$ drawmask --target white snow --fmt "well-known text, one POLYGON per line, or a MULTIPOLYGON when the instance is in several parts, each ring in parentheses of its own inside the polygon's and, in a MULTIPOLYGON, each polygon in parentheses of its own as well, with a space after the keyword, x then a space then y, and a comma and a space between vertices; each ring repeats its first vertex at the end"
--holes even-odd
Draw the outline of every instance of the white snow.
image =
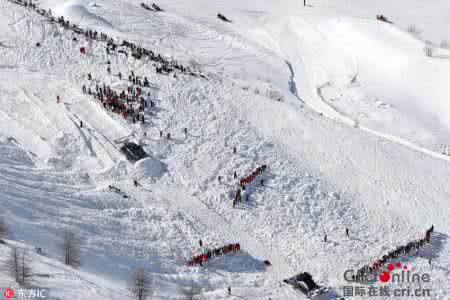
MULTIPOLYGON (((139 7, 140 1, 41 1, 37 4, 85 28, 91 28, 132 41, 201 71, 208 79, 179 74, 175 77, 155 74, 153 63, 115 54, 107 56, 104 43, 88 41, 50 23, 32 11, 5 0, 0 0, 0 216, 9 225, 8 245, 0 245, 0 264, 6 260, 11 246, 29 249, 36 272, 52 276, 36 278, 36 285, 51 288, 55 299, 123 299, 128 297, 127 284, 132 268, 143 265, 152 275, 156 299, 176 299, 178 287, 194 283, 203 288, 205 299, 297 299, 303 296, 280 281, 307 270, 317 282, 342 294, 344 270, 360 267, 394 247, 419 237, 433 223, 436 229, 436 243, 407 260, 417 272, 431 274, 432 299, 449 299, 449 181, 450 50, 438 45, 450 40, 450 2, 442 0, 426 3, 418 0, 376 1, 306 1, 279 1, 162 0, 158 3, 166 12, 150 12, 139 7), (152 88, 145 89, 156 104, 144 127, 103 109, 97 101, 81 92, 81 86, 105 83, 118 90, 127 88, 130 71, 149 78, 152 88), (82 269, 78 270, 64 266, 60 246, 65 228, 75 231, 84 239, 82 269), (198 239, 210 248, 238 241, 244 251, 211 260, 206 267, 187 267, 186 262, 200 251, 198 239), (248 189, 249 199, 232 208, 231 202, 238 185, 233 172, 241 178, 262 164, 268 164, 264 188, 257 182, 248 189), (125 136, 142 145, 150 156, 136 163, 127 162, 115 141, 125 136), (219 11, 234 22, 224 23, 215 18, 219 11), (395 24, 379 22, 374 17, 381 13, 395 24), (128 198, 109 190, 108 184, 123 190, 128 198), (111 60, 112 76, 106 73, 106 60, 111 60), (434 49, 431 58, 423 53, 426 46, 434 49), (172 134, 172 139, 160 138, 159 131, 172 134), (34 246, 43 248, 45 256, 34 253, 34 246), (79 47, 87 47, 87 56, 80 55, 79 47), (270 260, 272 267, 264 269, 263 260, 270 260), (226 287, 232 286, 232 296, 226 295, 226 287), (91 83, 85 78, 88 72, 94 76, 91 83), (412 24, 417 29, 415 33, 407 32, 412 24), (345 236, 345 227, 350 228, 350 238, 345 236), (119 80, 117 73, 121 72, 126 80, 119 80), (132 179, 137 179, 141 186, 135 187, 132 179), (432 267, 426 260, 433 255, 432 267), (321 241, 327 233, 329 242, 321 241)), ((0 265, 0 287, 17 287, 4 266, 0 265)), ((379 299, 375 297, 353 297, 357 299, 379 299)))

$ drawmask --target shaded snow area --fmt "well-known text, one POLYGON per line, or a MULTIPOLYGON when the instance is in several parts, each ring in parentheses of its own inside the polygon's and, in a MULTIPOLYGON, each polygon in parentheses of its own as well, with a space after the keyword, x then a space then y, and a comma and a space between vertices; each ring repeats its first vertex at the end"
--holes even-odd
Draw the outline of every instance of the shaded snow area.
MULTIPOLYGON (((309 272, 317 284, 330 290, 312 299, 369 299, 412 298, 406 295, 369 295, 369 289, 428 289, 430 294, 422 299, 450 299, 450 203, 450 101, 450 1, 329 0, 285 1, 259 0, 162 0, 157 3, 164 11, 142 7, 138 0, 40 0, 34 4, 81 27, 107 34, 118 47, 107 51, 106 42, 81 35, 16 2, 0 0, 0 240, 0 299, 5 299, 4 289, 9 287, 16 291, 22 289, 8 266, 14 248, 31 260, 34 287, 50 288, 50 299, 130 299, 130 276, 139 267, 146 269, 153 293, 147 299, 182 299, 180 289, 193 286, 201 290, 201 299, 307 299, 303 293, 282 281, 302 272, 309 272), (428 275, 430 282, 349 283, 344 278, 345 271, 358 269, 400 246, 422 239, 433 224, 432 243, 390 261, 406 266, 411 274, 428 275), (95 93, 96 85, 127 94, 132 74, 150 83, 142 88, 144 124, 121 111, 120 115, 81 89, 83 85, 95 93), (63 245, 67 232, 73 232, 80 241, 81 267, 66 266, 63 245), (189 264, 194 256, 238 242, 241 250, 211 257, 205 264, 189 264), (156 58, 138 57, 122 44, 123 39, 154 52, 156 58), (145 154, 137 162, 124 147, 127 143, 145 154), (170 61, 187 68, 155 72, 170 61), (366 290, 364 294, 347 295, 349 287, 366 290), (215 16, 221 12, 231 22, 223 22, 215 16), (245 190, 240 190, 240 179, 252 178, 245 182, 245 190), (381 13, 392 23, 376 20, 381 13), (7 236, 1 232, 3 222, 8 228, 7 236), (241 200, 233 203, 239 189, 241 200)), ((397 268, 391 274, 402 274, 397 268)))

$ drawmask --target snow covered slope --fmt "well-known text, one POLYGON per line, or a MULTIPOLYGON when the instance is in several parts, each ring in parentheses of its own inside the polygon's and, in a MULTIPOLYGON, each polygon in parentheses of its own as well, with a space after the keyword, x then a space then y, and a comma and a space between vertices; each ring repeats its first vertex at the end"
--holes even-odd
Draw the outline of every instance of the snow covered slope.
MULTIPOLYGON (((105 44, 86 40, 49 22, 32 11, 5 0, 0 0, 0 191, 1 217, 10 227, 9 246, 0 245, 1 261, 5 261, 11 245, 32 250, 34 245, 43 248, 46 256, 32 254, 36 271, 52 276, 38 279, 36 284, 53 288, 55 299, 122 299, 129 295, 126 286, 130 272, 137 266, 144 266, 154 279, 155 299, 176 299, 178 287, 193 284, 203 287, 205 299, 297 299, 303 297, 280 281, 305 270, 311 273, 317 282, 343 293, 345 269, 360 267, 394 247, 416 238, 434 223, 437 244, 416 256, 406 258, 416 271, 431 274, 433 299, 449 299, 450 250, 448 246, 450 157, 440 152, 449 141, 449 50, 438 46, 442 40, 449 40, 449 3, 444 0, 425 5, 422 1, 311 1, 305 8, 300 1, 273 1, 165 0, 158 3, 166 12, 157 13, 142 9, 139 1, 39 1, 38 5, 81 25, 129 40, 201 71, 206 77, 158 75, 152 63, 105 51, 105 44), (130 82, 117 78, 120 71, 126 79, 131 72, 148 77, 152 86, 144 90, 156 104, 145 125, 135 124, 103 109, 102 104, 81 92, 81 85, 107 84, 124 90, 130 82), (64 229, 76 231, 84 240, 82 269, 76 270, 63 266, 60 246, 64 229), (231 200, 238 184, 234 171, 241 178, 262 164, 268 164, 264 187, 257 183, 249 188, 249 200, 232 209, 231 200), (209 248, 239 242, 243 251, 212 260, 206 267, 187 267, 187 260, 200 252, 199 239, 209 248), (151 155, 136 164, 127 162, 114 141, 128 135, 151 155), (424 55, 425 39, 436 45, 432 57, 424 55), (393 26, 374 19, 381 12, 394 22, 393 26), (128 199, 109 190, 110 184, 127 193, 128 199), (233 21, 223 24, 215 16, 219 11, 233 21), (406 29, 413 24, 421 33, 413 35, 406 29), (160 137, 160 130, 173 136, 170 140, 160 137), (106 72, 108 59, 111 63, 112 75, 106 72), (266 259, 273 263, 269 269, 263 266, 266 259), (226 295, 226 287, 232 286, 232 296, 226 295), (87 55, 80 55, 79 48, 86 47, 87 55), (93 81, 86 80, 87 72, 93 75, 93 81), (350 228, 350 238, 345 235, 345 227, 350 228), (132 185, 135 177, 142 187, 132 185), (432 267, 426 260, 432 255, 432 267)), ((4 268, 0 268, 0 287, 15 286, 4 268)))

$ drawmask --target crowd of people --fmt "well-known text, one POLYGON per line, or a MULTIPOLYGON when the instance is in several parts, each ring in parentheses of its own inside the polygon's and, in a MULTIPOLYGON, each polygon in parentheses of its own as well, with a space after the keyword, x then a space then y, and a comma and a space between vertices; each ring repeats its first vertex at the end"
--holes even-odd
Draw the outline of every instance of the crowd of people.
MULTIPOLYGON (((47 18, 48 22, 58 24, 67 30, 70 30, 76 34, 83 35, 90 40, 95 40, 107 43, 106 47, 106 51, 109 55, 111 51, 115 51, 119 47, 127 48, 131 51, 131 55, 137 59, 140 59, 146 57, 152 61, 158 63, 156 70, 157 73, 170 73, 176 70, 183 73, 194 76, 199 76, 204 77, 203 75, 199 75, 191 71, 189 67, 184 66, 175 61, 169 60, 151 50, 138 46, 134 43, 123 39, 121 44, 116 43, 113 38, 104 33, 89 29, 84 29, 75 24, 72 24, 62 16, 58 17, 53 17, 51 9, 46 10, 39 8, 36 4, 31 1, 19 0, 9 0, 12 2, 32 9, 42 16, 47 18)), ((121 48, 118 52, 125 53, 128 57, 128 53, 121 48)), ((80 51, 85 53, 87 51, 80 48, 80 51)), ((73 41, 77 40, 74 36, 73 41)))
MULTIPOLYGON (((178 71, 189 75, 198 76, 188 68, 175 61, 170 61, 153 51, 137 45, 131 41, 123 40, 119 43, 113 38, 104 33, 89 29, 84 29, 66 19, 62 16, 54 17, 50 9, 46 10, 39 8, 34 2, 21 0, 9 0, 12 2, 34 10, 40 15, 48 19, 50 23, 57 24, 66 29, 83 36, 87 39, 106 43, 106 51, 108 55, 113 51, 124 54, 128 57, 127 49, 136 60, 146 58, 156 63, 155 68, 156 73, 166 74, 178 71)), ((145 122, 144 110, 147 104, 144 97, 144 88, 151 87, 147 77, 135 76, 133 72, 127 77, 130 83, 126 91, 118 91, 103 83, 95 85, 95 90, 83 84, 82 89, 83 93, 93 96, 97 100, 102 103, 103 107, 121 115, 126 119, 130 118, 134 122, 145 122)), ((426 232, 425 237, 395 248, 373 262, 362 267, 352 276, 356 280, 361 279, 367 274, 372 274, 378 271, 390 260, 412 253, 431 242, 431 236, 435 226, 431 226, 426 232)), ((195 256, 187 263, 191 266, 199 265, 201 266, 214 257, 240 251, 240 243, 235 243, 212 249, 208 249, 203 253, 195 256)), ((236 192, 233 201, 233 206, 242 201, 243 193, 249 185, 253 183, 257 177, 266 171, 268 165, 262 165, 246 176, 239 180, 239 187, 236 192)), ((109 189, 126 197, 125 193, 110 184, 109 189)), ((86 54, 86 48, 80 47, 80 54, 86 54)), ((381 15, 376 18, 382 21, 389 21, 381 15)), ((225 21, 230 21, 220 14, 219 18, 225 21)), ((162 10, 153 4, 153 10, 162 10)), ((147 5, 141 3, 142 7, 150 9, 147 5)), ((92 75, 88 74, 88 80, 92 81, 92 75)), ((111 69, 108 65, 107 71, 111 74, 111 69)), ((119 79, 122 79, 122 74, 118 73, 119 79)), ((170 140, 170 132, 166 136, 170 140)), ((57 96, 57 103, 61 98, 57 96)), ((236 154, 236 147, 232 151, 236 154)), ((150 101, 151 107, 155 104, 150 101)), ((184 132, 187 136, 187 127, 184 132)), ((259 182, 264 185, 263 179, 259 182)), ((40 47, 40 42, 35 45, 40 47)), ((159 136, 163 136, 162 130, 159 136)), ((348 228, 345 232, 348 236, 348 228)), ((82 127, 82 121, 79 126, 82 127)))
POLYGON ((267 165, 262 165, 252 172, 252 173, 245 177, 240 180, 240 185, 244 190, 245 188, 245 186, 251 184, 257 176, 261 175, 262 173, 266 171, 267 167, 267 165))
POLYGON ((400 257, 406 255, 411 254, 425 245, 431 243, 431 235, 434 230, 433 224, 426 232, 425 236, 421 239, 409 242, 405 245, 399 246, 384 255, 370 264, 366 264, 357 271, 356 274, 352 275, 353 280, 357 281, 362 279, 368 274, 373 274, 382 268, 389 261, 400 257))
MULTIPOLYGON (((257 168, 250 174, 249 175, 242 178, 239 183, 240 185, 237 191, 233 200, 233 206, 234 208, 237 203, 242 201, 243 193, 246 189, 247 186, 251 184, 254 180, 264 172, 266 171, 267 167, 265 164, 257 168)), ((263 184, 264 186, 264 181, 262 178, 260 182, 262 186, 263 184)), ((244 196, 246 197, 249 195, 247 194, 244 196)))
MULTIPOLYGON (((133 70, 128 79, 131 84, 127 87, 127 91, 122 90, 120 92, 103 83, 102 85, 96 84, 94 90, 90 87, 82 86, 82 92, 91 96, 92 96, 102 104, 104 108, 121 115, 126 119, 130 118, 134 123, 140 121, 143 125, 145 122, 144 110, 148 103, 145 101, 143 88, 149 87, 149 83, 146 77, 142 80, 139 77, 135 76, 133 70)), ((89 72, 87 76, 88 81, 94 80, 89 72)), ((150 106, 154 107, 154 102, 150 100, 150 106)), ((119 78, 121 79, 121 73, 119 73, 119 78)), ((148 97, 150 92, 149 91, 147 95, 148 97)))
POLYGON ((189 266, 194 266, 199 265, 201 266, 214 257, 215 257, 230 253, 234 253, 240 251, 240 246, 239 242, 234 244, 229 244, 222 247, 211 249, 207 249, 204 253, 194 256, 188 263, 189 266))

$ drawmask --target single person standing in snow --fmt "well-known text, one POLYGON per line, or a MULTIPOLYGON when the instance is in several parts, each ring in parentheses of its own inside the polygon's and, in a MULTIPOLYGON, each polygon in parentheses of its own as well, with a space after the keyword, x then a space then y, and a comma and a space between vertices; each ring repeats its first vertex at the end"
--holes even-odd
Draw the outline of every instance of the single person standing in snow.
POLYGON ((233 175, 234 179, 237 179, 237 174, 235 170, 233 175))
POLYGON ((346 228, 346 235, 349 236, 349 230, 350 229, 346 228))
POLYGON ((230 285, 227 289, 229 295, 231 295, 231 288, 230 285))
POLYGON ((203 245, 203 243, 201 239, 199 241, 199 246, 202 247, 203 245))
POLYGON ((325 244, 327 241, 327 235, 325 233, 324 240, 325 244))
POLYGON ((83 122, 84 121, 80 120, 80 128, 83 128, 83 122))

